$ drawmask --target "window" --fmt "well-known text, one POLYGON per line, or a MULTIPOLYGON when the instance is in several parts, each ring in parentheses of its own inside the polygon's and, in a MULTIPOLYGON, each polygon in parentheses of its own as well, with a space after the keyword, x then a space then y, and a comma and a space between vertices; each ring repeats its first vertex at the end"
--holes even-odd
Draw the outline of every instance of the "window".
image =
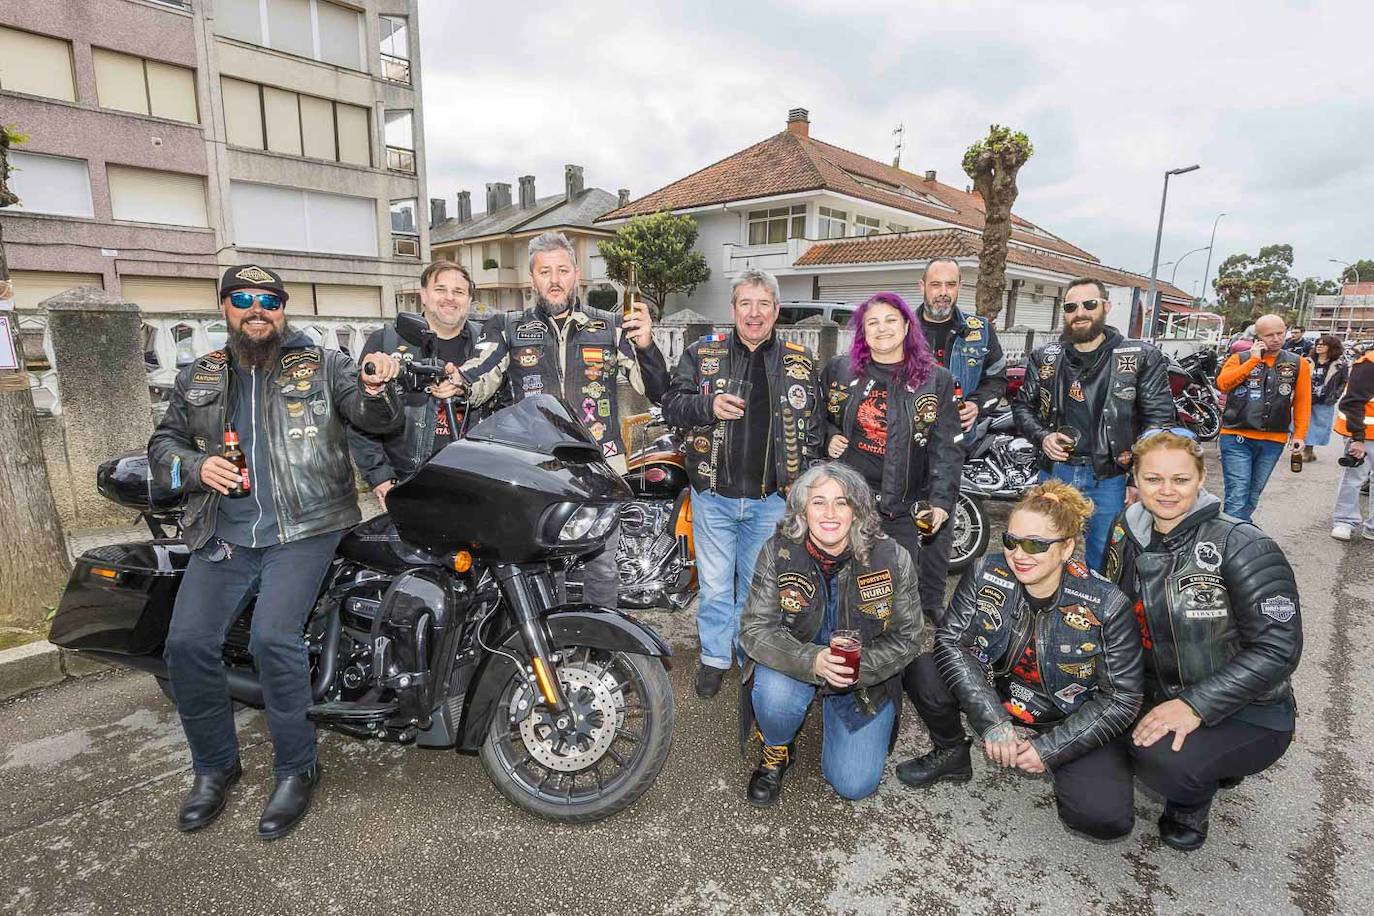
POLYGON ((98 100, 101 107, 193 123, 198 123, 194 70, 93 47, 92 53, 97 85, 98 100))
POLYGON ((259 85, 225 77, 222 81, 227 140, 230 144, 313 158, 371 166, 371 153, 367 109, 343 103, 259 85))
POLYGON ((416 170, 414 153, 413 114, 411 110, 394 110, 385 112, 385 141, 387 149, 387 169, 414 174, 416 170))
POLYGON ((12 208, 24 212, 91 218, 93 213, 88 164, 85 160, 35 154, 11 149, 9 153, 11 188, 21 201, 12 208))
POLYGON ((381 37, 381 58, 383 78, 400 83, 411 84, 410 70, 409 35, 408 22, 404 17, 382 15, 378 17, 381 37))
POLYGON ((0 26, 0 89, 74 102, 76 97, 70 43, 61 40, 0 26))
POLYGON ((235 181, 231 183, 230 197, 233 216, 235 244, 249 247, 378 257, 376 202, 372 199, 235 181))
MULTIPOLYGON (((138 304, 143 312, 171 312, 214 311, 218 310, 219 299, 216 280, 205 278, 141 276, 124 274, 120 279, 122 300, 138 304)), ((219 345, 212 341, 209 348, 214 348, 219 345)))
POLYGON ((412 198, 403 200, 392 201, 390 206, 391 218, 391 230, 394 234, 413 235, 419 234, 416 218, 417 199, 412 198))
POLYGON ((748 212, 748 245, 770 244, 784 242, 791 238, 800 238, 805 236, 806 205, 794 205, 790 207, 782 207, 748 212))
POLYGON ((879 219, 860 215, 855 215, 855 236, 864 236, 878 234, 881 230, 881 224, 879 219))
POLYGON ((319 315, 346 316, 381 316, 381 288, 373 286, 323 284, 316 284, 317 307, 319 315))
POLYGON ((208 226, 205 196, 205 180, 203 176, 143 169, 111 164, 107 166, 113 219, 196 227, 208 226))
POLYGON ((218 34, 235 39, 355 70, 363 71, 362 42, 362 18, 360 12, 323 0, 217 0, 215 26, 218 34))
POLYGON ((827 207, 818 207, 818 238, 822 239, 843 238, 846 234, 847 213, 827 207))

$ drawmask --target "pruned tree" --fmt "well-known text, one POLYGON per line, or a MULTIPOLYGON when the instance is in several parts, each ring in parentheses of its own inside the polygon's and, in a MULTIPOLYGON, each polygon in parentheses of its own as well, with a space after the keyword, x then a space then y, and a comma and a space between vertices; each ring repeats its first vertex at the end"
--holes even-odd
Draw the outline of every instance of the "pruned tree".
POLYGON ((621 284, 628 283, 630 265, 634 264, 642 299, 648 304, 653 318, 657 321, 662 315, 668 296, 674 293, 690 294, 711 276, 704 255, 694 248, 699 233, 696 221, 689 216, 660 212, 634 218, 619 229, 614 237, 599 243, 599 250, 606 263, 607 277, 621 284))
MULTIPOLYGON (((16 373, 0 372, 0 584, 0 630, 41 631, 45 623, 45 606, 54 603, 69 573, 66 548, 49 482, 27 373, 22 371, 23 350, 17 347, 22 369, 16 373)), ((10 188, 8 152, 11 144, 25 139, 13 129, 0 124, 0 209, 19 202, 10 188)), ((1 226, 0 229, 0 282, 9 279, 1 226)))
POLYGON ((1251 318, 1258 318, 1270 311, 1268 297, 1270 291, 1273 287, 1273 282, 1262 277, 1248 281, 1247 286, 1250 293, 1250 300, 1251 318))
POLYGON ((1012 209, 1018 194, 1016 181, 1019 170, 1033 154, 1033 146, 1025 133, 993 124, 986 137, 970 146, 964 155, 962 165, 984 203, 985 217, 975 299, 977 313, 994 322, 1002 310, 1006 281, 1006 257, 1011 231, 1012 209))

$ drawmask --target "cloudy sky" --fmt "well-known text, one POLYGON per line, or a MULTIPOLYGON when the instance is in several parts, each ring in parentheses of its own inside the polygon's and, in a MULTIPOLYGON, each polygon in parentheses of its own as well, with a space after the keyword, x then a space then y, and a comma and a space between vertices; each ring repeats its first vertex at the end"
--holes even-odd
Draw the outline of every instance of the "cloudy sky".
MULTIPOLYGON (((928 3, 915 0, 751 2, 600 2, 527 4, 422 0, 420 21, 430 197, 470 190, 476 210, 483 209, 486 183, 533 173, 541 196, 561 188, 564 162, 584 165, 588 185, 645 194, 782 129, 788 108, 809 108, 813 136, 881 160, 891 160, 894 126, 905 124, 904 167, 962 187, 961 152, 995 121, 1027 131, 1037 151, 1020 175, 1017 212, 1098 255, 1106 264, 1148 273, 1164 170, 1199 163, 1201 170, 1172 179, 1161 262, 1206 245, 1215 216, 1223 211, 1212 270, 1226 255, 1272 243, 1292 243, 1298 275, 1334 276, 1339 269, 1327 259, 1374 258, 1374 6, 1366 0, 1303 2, 1189 0, 928 3)), ((1181 262, 1176 282, 1187 291, 1202 277, 1207 251, 1181 262)))

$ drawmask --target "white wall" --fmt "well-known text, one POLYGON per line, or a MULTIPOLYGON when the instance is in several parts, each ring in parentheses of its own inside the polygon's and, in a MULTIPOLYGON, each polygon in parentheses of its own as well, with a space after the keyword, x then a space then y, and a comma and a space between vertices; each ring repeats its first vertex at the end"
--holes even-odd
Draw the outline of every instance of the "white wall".
POLYGON ((710 280, 699 286, 691 297, 673 296, 672 311, 688 308, 714 319, 728 322, 730 313, 729 303, 731 279, 723 275, 721 267, 723 246, 726 242, 741 244, 743 220, 738 213, 720 211, 693 215, 698 224, 699 232, 696 249, 703 254, 711 271, 710 280))

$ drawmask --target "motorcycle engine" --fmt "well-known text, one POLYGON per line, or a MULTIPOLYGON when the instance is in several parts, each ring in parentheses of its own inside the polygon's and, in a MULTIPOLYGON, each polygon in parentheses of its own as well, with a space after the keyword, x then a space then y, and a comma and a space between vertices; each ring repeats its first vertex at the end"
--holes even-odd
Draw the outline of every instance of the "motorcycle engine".
POLYGON ((1022 487, 1033 481, 1038 475, 1036 464, 1037 452, 1035 446, 1026 438, 1016 437, 1007 442, 1004 447, 1007 463, 1007 472, 1009 480, 1014 486, 1022 487))
POLYGON ((668 500, 636 500, 622 506, 620 515, 621 537, 618 554, 618 572, 622 605, 631 608, 653 606, 653 601, 661 596, 661 592, 675 581, 681 562, 677 555, 677 543, 671 525, 674 503, 668 500))

